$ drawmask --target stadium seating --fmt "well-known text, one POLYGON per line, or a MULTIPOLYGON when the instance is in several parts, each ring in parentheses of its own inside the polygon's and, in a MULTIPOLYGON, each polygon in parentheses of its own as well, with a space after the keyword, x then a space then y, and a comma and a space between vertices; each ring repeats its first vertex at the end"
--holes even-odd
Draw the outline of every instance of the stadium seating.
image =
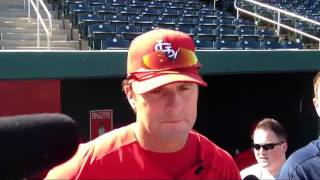
MULTIPOLYGON (((199 0, 186 1, 178 0, 152 0, 148 1, 144 0, 80 0, 76 1, 68 0, 63 0, 65 5, 61 5, 62 11, 68 12, 68 17, 72 19, 72 27, 79 29, 81 39, 88 39, 89 49, 100 49, 108 46, 105 44, 101 47, 103 39, 109 39, 109 41, 104 41, 104 43, 110 42, 110 38, 115 38, 117 43, 122 41, 129 42, 135 37, 140 34, 156 27, 174 29, 182 31, 187 33, 193 37, 195 43, 198 48, 227 49, 263 49, 294 48, 301 49, 302 43, 297 45, 291 41, 279 41, 280 39, 273 30, 260 27, 252 20, 237 18, 229 12, 213 9, 213 3, 205 3, 199 0)), ((280 6, 279 0, 263 0, 280 6)), ((258 8, 257 11, 274 16, 262 8, 258 8)), ((286 8, 293 7, 292 3, 286 3, 286 8)), ((243 3, 242 5, 248 9, 254 8, 243 3)), ((286 23, 292 23, 289 18, 286 23)), ((308 27, 301 26, 300 28, 306 29, 308 27)), ((316 32, 319 29, 311 29, 316 32)))

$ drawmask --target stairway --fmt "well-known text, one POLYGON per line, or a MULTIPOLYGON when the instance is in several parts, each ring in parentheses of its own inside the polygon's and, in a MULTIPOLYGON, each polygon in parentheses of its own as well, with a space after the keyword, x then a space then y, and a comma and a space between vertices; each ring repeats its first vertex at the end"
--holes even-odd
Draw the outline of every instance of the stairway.
MULTIPOLYGON (((37 31, 36 16, 31 4, 31 15, 30 24, 28 21, 28 17, 27 0, 25 0, 26 4, 24 9, 24 0, 0 0, 0 50, 24 50, 22 49, 31 50, 47 50, 47 37, 45 31, 40 23, 40 47, 37 47, 37 31)), ((71 36, 71 32, 70 29, 64 29, 63 22, 61 19, 56 19, 57 12, 52 10, 52 5, 47 3, 46 0, 44 1, 53 19, 53 28, 52 35, 50 43, 50 50, 79 50, 79 41, 70 39, 73 37, 78 37, 75 35, 71 36)), ((48 26, 47 16, 43 11, 40 5, 40 10, 47 26, 48 26)))

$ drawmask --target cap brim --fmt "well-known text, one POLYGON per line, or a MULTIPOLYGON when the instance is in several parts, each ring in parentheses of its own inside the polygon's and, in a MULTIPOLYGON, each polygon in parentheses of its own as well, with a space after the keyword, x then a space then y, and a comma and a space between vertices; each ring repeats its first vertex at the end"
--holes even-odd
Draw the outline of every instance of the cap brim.
POLYGON ((159 87, 172 83, 177 82, 191 82, 199 84, 201 86, 207 86, 207 84, 201 77, 198 73, 190 72, 185 72, 181 73, 180 71, 170 71, 170 73, 166 72, 152 78, 140 81, 133 81, 132 84, 132 88, 134 92, 138 94, 142 94, 152 90, 159 87))

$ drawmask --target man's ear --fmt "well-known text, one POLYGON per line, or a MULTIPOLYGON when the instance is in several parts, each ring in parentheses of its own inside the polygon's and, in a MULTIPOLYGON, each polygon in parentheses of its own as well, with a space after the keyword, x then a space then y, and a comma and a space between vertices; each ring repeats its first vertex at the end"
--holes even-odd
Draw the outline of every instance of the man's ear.
POLYGON ((131 87, 132 86, 125 86, 124 89, 124 91, 128 100, 129 103, 133 110, 135 111, 136 107, 135 106, 135 102, 134 93, 131 87))
POLYGON ((283 147, 284 152, 286 152, 288 148, 288 146, 287 142, 284 142, 283 147))
POLYGON ((320 105, 318 100, 315 98, 313 98, 313 103, 316 111, 318 115, 319 117, 320 115, 320 109, 319 105, 320 105))

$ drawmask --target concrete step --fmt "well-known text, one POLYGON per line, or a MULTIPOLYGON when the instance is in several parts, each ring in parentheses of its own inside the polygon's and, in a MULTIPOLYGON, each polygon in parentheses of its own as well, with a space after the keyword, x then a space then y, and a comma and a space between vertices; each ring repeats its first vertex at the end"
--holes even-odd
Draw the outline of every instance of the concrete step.
MULTIPOLYGON (((12 17, 4 16, 0 16, 0 22, 4 23, 8 23, 10 22, 14 23, 14 22, 18 23, 16 22, 23 23, 29 23, 29 21, 27 20, 29 20, 27 16, 25 17, 12 17)), ((61 20, 57 19, 52 19, 54 25, 55 24, 62 24, 61 20)), ((36 23, 37 19, 35 17, 31 17, 30 19, 30 23, 36 23)), ((48 18, 46 17, 45 16, 44 21, 47 25, 48 21, 48 18)))
MULTIPOLYGON (((3 33, 24 33, 29 34, 36 33, 37 30, 34 28, 18 28, 20 27, 14 28, 0 27, 0 34, 3 33)), ((52 33, 55 34, 67 34, 67 31, 65 30, 57 29, 53 29, 52 33)), ((45 30, 42 28, 40 28, 40 33, 45 34, 45 30)))
MULTIPOLYGON (((25 0, 14 1, 10 0, 11 1, 4 1, 6 2, 0 1, 0 10, 6 10, 4 11, 11 10, 9 11, 13 10, 13 11, 18 9, 23 10, 27 10, 28 8, 28 0, 23 1, 25 0)), ((45 1, 43 1, 49 11, 53 10, 52 9, 52 4, 44 0, 45 1)), ((33 7, 31 3, 30 4, 30 8, 33 9, 33 7)), ((40 10, 43 9, 41 5, 40 6, 40 10)), ((33 1, 36 5, 36 0, 34 0, 33 1)))
MULTIPOLYGON (((0 9, 0 16, 3 17, 28 17, 28 13, 27 11, 22 9, 23 10, 15 10, 9 9, 11 10, 3 10, 1 11, 0 9)), ((52 17, 57 17, 57 11, 49 11, 52 17)), ((41 15, 43 18, 47 18, 49 16, 46 13, 42 12, 41 15)), ((33 11, 30 12, 31 17, 36 17, 36 13, 33 11)))
MULTIPOLYGON (((37 32, 37 30, 33 28, 18 28, 20 27, 16 28, 1 28, 0 26, 0 34, 9 33, 19 33, 32 34, 37 32)), ((66 30, 62 30, 58 29, 60 30, 53 30, 52 33, 55 34, 67 34, 67 31, 66 30)), ((42 28, 40 28, 40 33, 45 34, 45 30, 42 28)))
MULTIPOLYGON (((29 23, 26 21, 25 23, 21 22, 17 22, 11 21, 10 20, 5 22, 0 22, 0 27, 14 28, 18 27, 23 28, 35 28, 35 29, 37 28, 37 24, 35 23, 29 23)), ((62 21, 60 25, 60 22, 59 24, 55 23, 52 25, 54 29, 62 29, 62 21)), ((46 24, 47 28, 49 25, 47 22, 46 24)), ((40 27, 42 28, 42 26, 40 23, 40 27)))
MULTIPOLYGON (((17 33, 4 33, 2 34, 1 35, 1 39, 4 40, 36 40, 37 38, 37 34, 33 34, 17 33)), ((51 38, 51 40, 57 40, 64 41, 68 40, 67 34, 53 34, 51 38)), ((47 39, 47 35, 45 34, 40 34, 40 38, 41 40, 45 40, 47 39)))
MULTIPOLYGON (((0 46, 37 46, 37 42, 33 40, 34 41, 28 40, 18 40, 20 41, 14 40, 0 40, 0 46)), ((72 47, 76 49, 79 49, 79 41, 50 41, 50 45, 53 47, 72 47)), ((40 42, 40 46, 47 46, 47 41, 45 40, 41 40, 40 42)))

